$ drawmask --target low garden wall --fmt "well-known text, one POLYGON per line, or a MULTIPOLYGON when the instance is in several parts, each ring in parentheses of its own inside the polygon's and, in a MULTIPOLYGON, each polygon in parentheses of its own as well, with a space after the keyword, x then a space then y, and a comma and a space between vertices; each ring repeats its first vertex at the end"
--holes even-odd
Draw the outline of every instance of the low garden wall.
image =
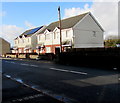
POLYGON ((118 67, 120 67, 120 62, 119 64, 120 58, 120 48, 92 48, 94 49, 90 48, 88 49, 79 49, 73 50, 70 52, 64 52, 59 54, 58 57, 59 58, 58 61, 59 63, 73 65, 88 66, 107 67, 113 68, 118 67))

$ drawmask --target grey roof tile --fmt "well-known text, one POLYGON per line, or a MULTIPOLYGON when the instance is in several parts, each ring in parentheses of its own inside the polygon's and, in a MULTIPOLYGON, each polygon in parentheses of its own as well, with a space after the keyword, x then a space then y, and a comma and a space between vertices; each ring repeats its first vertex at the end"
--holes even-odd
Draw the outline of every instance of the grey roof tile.
MULTIPOLYGON (((72 17, 61 20, 61 28, 64 29, 70 28, 74 26, 76 24, 87 14, 89 13, 86 13, 72 17)), ((39 33, 40 34, 41 33, 45 33, 43 32, 47 29, 51 31, 52 31, 56 28, 54 27, 59 27, 59 21, 55 21, 57 22, 54 22, 48 25, 44 30, 39 33)))

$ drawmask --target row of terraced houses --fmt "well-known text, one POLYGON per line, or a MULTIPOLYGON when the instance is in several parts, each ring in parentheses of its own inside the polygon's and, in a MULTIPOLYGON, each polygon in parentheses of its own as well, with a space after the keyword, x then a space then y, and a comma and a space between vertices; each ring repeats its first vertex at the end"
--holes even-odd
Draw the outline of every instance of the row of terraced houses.
MULTIPOLYGON (((89 11, 88 13, 86 13, 72 17, 61 20, 61 26, 62 44, 62 51, 64 52, 72 48, 89 48, 104 47, 104 41, 103 36, 104 30, 95 18, 89 11)), ((28 30, 27 30, 23 33, 14 39, 14 47, 12 52, 15 53, 55 53, 56 51, 54 50, 59 49, 60 49, 60 36, 59 21, 55 21, 57 22, 53 22, 47 26, 44 25, 39 27, 28 30)))

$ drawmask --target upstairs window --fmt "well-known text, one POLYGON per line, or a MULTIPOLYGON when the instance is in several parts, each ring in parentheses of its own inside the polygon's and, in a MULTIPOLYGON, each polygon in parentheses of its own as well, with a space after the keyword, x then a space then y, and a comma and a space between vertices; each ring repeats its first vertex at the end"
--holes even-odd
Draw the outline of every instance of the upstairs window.
POLYGON ((29 43, 29 39, 28 37, 28 41, 29 43))
POLYGON ((93 37, 96 37, 96 31, 93 31, 93 37))
POLYGON ((56 33, 54 33, 54 39, 56 39, 56 33))
POLYGON ((24 44, 24 39, 22 40, 23 42, 24 44))
POLYGON ((55 32, 54 35, 54 39, 58 39, 59 37, 59 32, 55 32))
POLYGON ((45 40, 49 40, 50 38, 50 34, 46 34, 45 36, 45 40))
POLYGON ((66 33, 66 37, 68 37, 68 33, 69 31, 67 29, 66 33))
POLYGON ((17 44, 17 41, 15 41, 15 44, 17 44))
POLYGON ((59 37, 59 32, 57 32, 57 40, 59 37))
POLYGON ((39 34, 39 42, 41 40, 41 36, 39 34))
POLYGON ((45 41, 47 38, 45 33, 45 35, 45 41))

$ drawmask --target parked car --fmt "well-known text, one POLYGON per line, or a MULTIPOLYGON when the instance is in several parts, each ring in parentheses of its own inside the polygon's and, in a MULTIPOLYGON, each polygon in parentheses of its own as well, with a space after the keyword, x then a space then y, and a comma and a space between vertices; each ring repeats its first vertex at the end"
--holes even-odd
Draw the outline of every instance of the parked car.
POLYGON ((36 60, 40 60, 41 58, 38 56, 36 59, 36 60))
POLYGON ((11 58, 11 56, 6 56, 6 58, 11 58))

